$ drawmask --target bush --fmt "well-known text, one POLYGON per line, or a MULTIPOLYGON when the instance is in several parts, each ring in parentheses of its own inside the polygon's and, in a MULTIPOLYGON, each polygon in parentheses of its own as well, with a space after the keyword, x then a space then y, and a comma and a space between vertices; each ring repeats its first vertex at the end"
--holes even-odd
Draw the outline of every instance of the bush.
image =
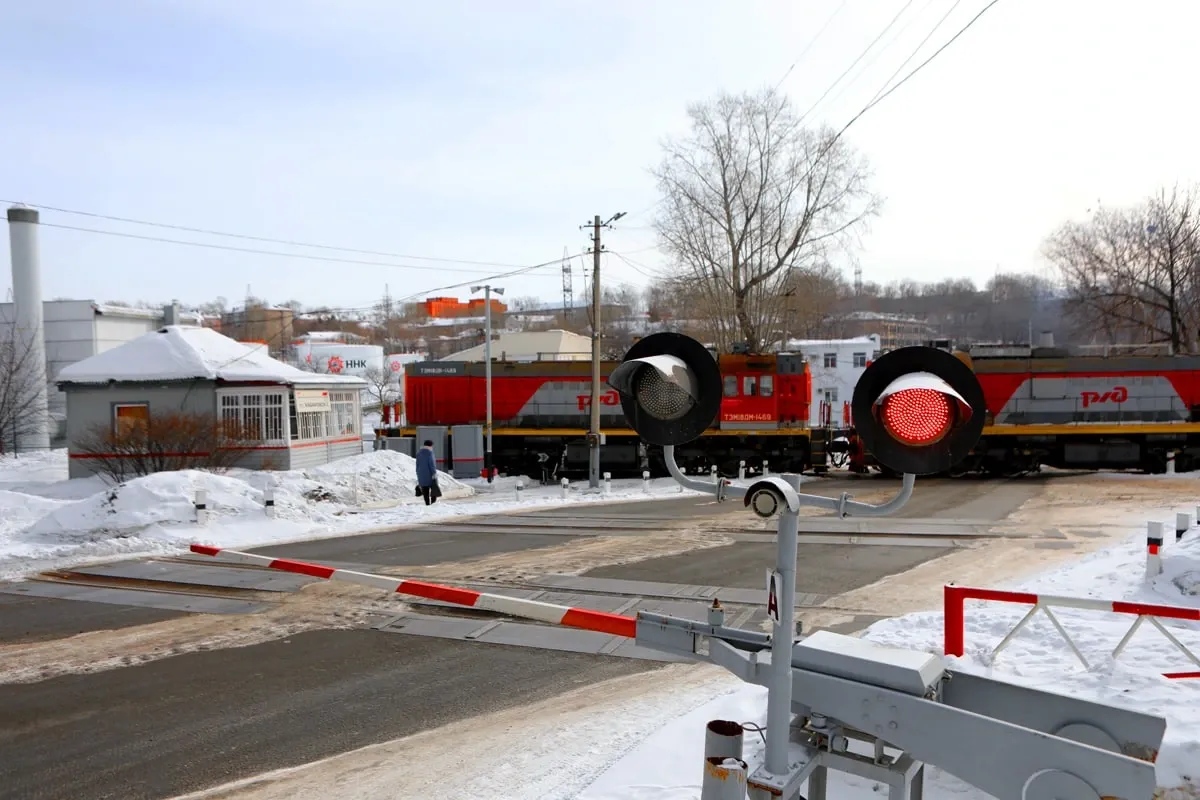
POLYGON ((115 427, 110 424, 98 425, 86 432, 72 447, 72 455, 80 455, 92 462, 94 471, 118 482, 159 472, 189 469, 202 469, 218 472, 235 467, 256 444, 244 431, 240 421, 218 418, 213 415, 181 412, 154 412, 148 419, 115 427))

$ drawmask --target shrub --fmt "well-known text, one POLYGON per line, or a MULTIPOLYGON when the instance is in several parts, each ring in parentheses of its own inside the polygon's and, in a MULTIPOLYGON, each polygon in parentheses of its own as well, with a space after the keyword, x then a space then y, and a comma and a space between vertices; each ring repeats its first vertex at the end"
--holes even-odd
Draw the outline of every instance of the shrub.
POLYGON ((155 412, 147 419, 121 425, 101 424, 89 430, 72 445, 72 453, 85 457, 92 462, 94 471, 117 482, 158 472, 188 469, 202 469, 218 472, 237 466, 255 443, 244 431, 240 421, 218 418, 211 414, 179 412, 155 412))

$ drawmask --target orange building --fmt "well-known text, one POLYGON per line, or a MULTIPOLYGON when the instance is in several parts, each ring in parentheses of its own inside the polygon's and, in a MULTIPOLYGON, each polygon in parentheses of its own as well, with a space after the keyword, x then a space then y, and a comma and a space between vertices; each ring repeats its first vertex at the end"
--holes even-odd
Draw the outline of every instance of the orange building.
MULTIPOLYGON (((426 315, 433 318, 446 318, 484 316, 485 312, 485 300, 481 298, 472 299, 465 303, 453 297, 432 297, 426 299, 422 305, 426 315)), ((507 310, 507 305, 497 299, 491 299, 491 310, 493 314, 504 314, 507 310)))

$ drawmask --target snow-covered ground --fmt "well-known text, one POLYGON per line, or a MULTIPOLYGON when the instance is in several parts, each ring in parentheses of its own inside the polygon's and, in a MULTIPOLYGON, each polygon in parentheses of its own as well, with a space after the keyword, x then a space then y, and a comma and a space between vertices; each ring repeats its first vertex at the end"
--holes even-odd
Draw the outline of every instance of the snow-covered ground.
POLYGON ((649 499, 680 492, 671 480, 651 481, 648 493, 640 480, 613 480, 608 494, 587 491, 587 482, 572 484, 565 500, 559 486, 540 486, 525 478, 501 478, 489 486, 483 479, 460 481, 443 472, 438 478, 444 497, 428 508, 415 493, 415 459, 393 451, 373 451, 307 470, 268 472, 234 470, 221 474, 192 470, 154 474, 113 487, 98 477, 68 481, 66 450, 0 458, 0 581, 42 571, 108 559, 183 553, 193 541, 227 547, 262 545, 357 533, 456 517, 560 505, 567 503, 649 499), (203 528, 196 522, 195 491, 204 489, 210 517, 203 528), (267 518, 263 501, 268 484, 274 488, 276 516, 267 518), (520 501, 515 497, 518 479, 525 484, 520 501))
MULTIPOLYGON (((766 692, 709 665, 673 665, 662 671, 616 679, 547 700, 247 780, 194 796, 270 800, 356 797, 364 799, 473 797, 494 800, 695 800, 700 794, 704 724, 713 718, 765 724, 766 692), (460 768, 468 756, 473 768, 460 768)), ((1028 608, 971 602, 966 609, 966 656, 947 659, 953 667, 1032 687, 1095 700, 1163 716, 1169 725, 1155 768, 1161 789, 1155 800, 1200 799, 1200 680, 1167 680, 1160 673, 1197 669, 1159 633, 1145 624, 1116 662, 1109 655, 1134 618, 1107 613, 1060 610, 1056 614, 1091 665, 1085 669, 1045 618, 1029 624, 994 660, 990 653, 1028 608)), ((1166 545, 1163 575, 1146 584, 1144 528, 1129 533, 1121 542, 1038 575, 989 587, 1112 600, 1132 600, 1200 608, 1200 530, 1194 526, 1181 542, 1166 545)), ((939 609, 876 622, 862 635, 881 644, 941 654, 943 618, 939 609)), ((933 800, 985 800, 988 796, 940 769, 928 769, 925 795, 933 800)), ((830 798, 857 800, 881 797, 886 787, 831 773, 830 798)), ((1197 498, 1168 495, 1151 509, 1150 518, 1170 520, 1176 511, 1195 512, 1197 498)), ((1176 637, 1200 655, 1200 624, 1163 621, 1176 637)), ((1104 509, 1113 520, 1146 515, 1147 508, 1114 498, 1104 509)), ((746 732, 746 753, 757 756, 762 747, 756 733, 746 732)))

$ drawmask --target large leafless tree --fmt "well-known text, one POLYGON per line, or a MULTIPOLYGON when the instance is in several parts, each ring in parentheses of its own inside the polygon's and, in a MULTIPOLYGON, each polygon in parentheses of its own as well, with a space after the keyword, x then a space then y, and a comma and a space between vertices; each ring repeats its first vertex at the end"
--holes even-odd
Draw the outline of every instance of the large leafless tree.
POLYGON ((0 319, 0 453, 14 453, 19 441, 32 434, 48 422, 45 411, 36 400, 43 389, 42 382, 44 366, 37 364, 37 352, 33 346, 33 338, 22 331, 10 320, 0 319))
POLYGON ((878 211, 880 200, 870 192, 867 163, 849 144, 830 130, 805 128, 786 97, 770 90, 756 94, 724 95, 689 108, 690 134, 666 143, 664 158, 654 172, 665 201, 654 223, 662 247, 677 266, 674 277, 701 304, 694 309, 713 322, 713 338, 724 351, 737 340, 754 350, 762 348, 789 308, 784 289, 794 281, 793 270, 817 270, 837 249, 849 247, 863 224, 878 211))
POLYGON ((1044 252, 1058 270, 1067 291, 1067 310, 1100 341, 1116 344, 1167 344, 1175 353, 1197 352, 1196 336, 1200 329, 1200 196, 1195 189, 1181 190, 1177 187, 1162 192, 1140 204, 1125 208, 1098 208, 1086 222, 1067 222, 1048 238, 1044 252))

